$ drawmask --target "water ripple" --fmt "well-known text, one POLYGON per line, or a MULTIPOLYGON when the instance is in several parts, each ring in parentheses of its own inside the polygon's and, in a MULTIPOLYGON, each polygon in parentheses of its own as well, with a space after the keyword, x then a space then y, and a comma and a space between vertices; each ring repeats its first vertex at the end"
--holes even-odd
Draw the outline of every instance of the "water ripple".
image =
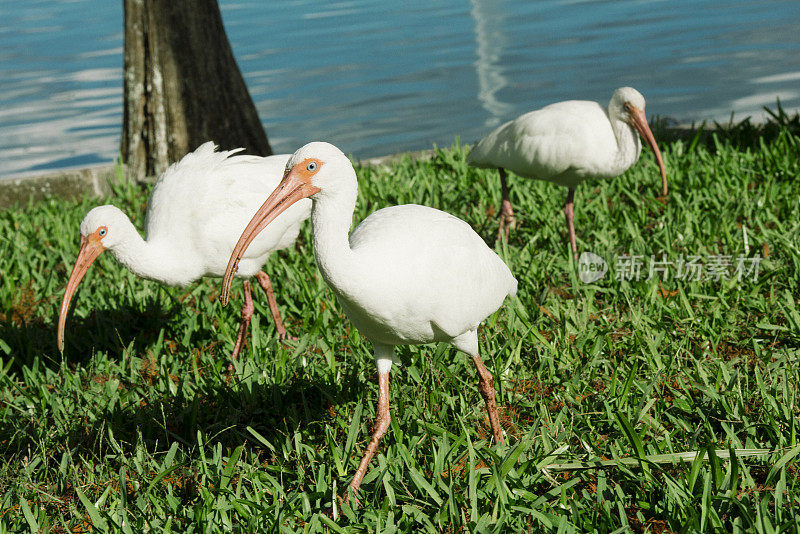
MULTIPOLYGON (((762 114, 761 107, 780 101, 786 109, 800 108, 800 42, 795 21, 800 20, 800 3, 795 0, 736 1, 686 0, 632 2, 576 0, 456 0, 388 2, 377 0, 346 0, 324 4, 310 0, 263 3, 255 0, 220 1, 230 40, 274 149, 289 153, 310 139, 326 139, 362 159, 386 153, 449 144, 457 135, 468 143, 503 121, 550 102, 574 97, 606 101, 617 86, 634 85, 648 98, 648 112, 685 121, 712 120, 727 121, 732 110, 738 118, 762 114)), ((40 170, 110 161, 118 155, 122 110, 122 3, 103 0, 28 0, 3 6, 4 25, 0 26, 0 177, 40 170)))

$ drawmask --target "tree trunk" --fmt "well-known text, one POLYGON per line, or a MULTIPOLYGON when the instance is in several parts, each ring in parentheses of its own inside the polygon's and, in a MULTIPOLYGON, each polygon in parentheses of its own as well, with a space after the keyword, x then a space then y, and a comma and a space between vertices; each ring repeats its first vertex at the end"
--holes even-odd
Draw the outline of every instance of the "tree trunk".
POLYGON ((272 151, 230 47, 222 22, 217 0, 124 0, 125 33, 124 39, 124 110, 121 149, 122 158, 127 164, 129 178, 138 179, 162 173, 167 167, 204 142, 212 139, 225 150, 244 146, 249 154, 270 155, 272 151))

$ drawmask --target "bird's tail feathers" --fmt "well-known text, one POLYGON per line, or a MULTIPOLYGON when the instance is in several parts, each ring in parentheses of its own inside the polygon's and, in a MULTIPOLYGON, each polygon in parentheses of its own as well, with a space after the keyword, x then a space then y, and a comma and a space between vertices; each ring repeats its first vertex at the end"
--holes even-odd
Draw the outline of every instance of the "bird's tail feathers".
MULTIPOLYGON (((198 175, 213 172, 228 161, 230 157, 244 150, 242 147, 229 150, 225 150, 219 151, 215 142, 211 141, 207 141, 192 152, 188 153, 180 160, 172 164, 162 175, 160 179, 162 180, 177 173, 181 173, 187 176, 192 176, 195 180, 198 175)), ((243 158, 258 157, 256 156, 238 156, 243 158)))
POLYGON ((512 279, 513 281, 512 286, 508 294, 509 297, 515 297, 517 292, 518 286, 518 282, 512 275, 512 279))

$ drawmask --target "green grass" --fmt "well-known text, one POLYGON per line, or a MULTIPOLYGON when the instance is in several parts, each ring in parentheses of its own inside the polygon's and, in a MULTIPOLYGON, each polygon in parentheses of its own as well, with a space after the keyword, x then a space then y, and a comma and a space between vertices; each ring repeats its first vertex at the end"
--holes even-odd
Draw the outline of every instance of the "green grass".
MULTIPOLYGON (((579 250, 594 252, 609 261, 610 273, 595 284, 582 284, 570 259, 561 209, 566 191, 554 185, 511 178, 512 199, 521 223, 507 245, 495 246, 520 281, 519 293, 481 327, 481 350, 494 378, 508 440, 493 446, 475 374, 469 359, 444 345, 399 348, 404 365, 390 373, 392 425, 362 486, 362 508, 331 505, 349 482, 369 437, 377 399, 376 374, 368 343, 352 328, 315 268, 307 224, 295 249, 276 255, 268 266, 288 329, 301 339, 283 345, 276 340, 265 299, 258 291, 251 338, 231 378, 225 372, 238 325, 239 283, 230 308, 218 304, 219 279, 207 279, 185 290, 136 279, 105 254, 81 284, 67 327, 67 350, 62 358, 55 346, 58 307, 78 246, 78 223, 97 200, 51 201, 0 214, 0 531, 245 532, 310 532, 731 531, 797 531, 800 527, 798 404, 800 329, 800 141, 798 121, 781 115, 765 130, 743 122, 729 131, 662 143, 672 191, 666 204, 657 200, 660 182, 651 153, 621 178, 580 186, 575 199, 579 250), (650 254, 673 261, 687 256, 763 256, 757 280, 645 280, 650 254), (645 256, 644 276, 638 281, 615 280, 616 257, 626 254, 645 256)), ((465 150, 456 146, 418 163, 407 158, 387 168, 359 169, 360 193, 356 221, 382 206, 412 202, 437 207, 462 217, 492 245, 501 190, 496 174, 467 167, 465 150)), ((112 199, 141 228, 148 192, 132 185, 116 185, 112 199)))

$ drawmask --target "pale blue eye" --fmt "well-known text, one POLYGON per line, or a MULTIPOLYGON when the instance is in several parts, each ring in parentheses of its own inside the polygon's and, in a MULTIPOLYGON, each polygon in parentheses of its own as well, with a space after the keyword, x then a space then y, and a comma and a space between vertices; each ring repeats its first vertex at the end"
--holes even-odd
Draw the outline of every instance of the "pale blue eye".
POLYGON ((310 162, 307 166, 307 170, 311 172, 312 172, 316 171, 317 167, 317 166, 316 162, 310 162))
POLYGON ((100 237, 104 237, 106 235, 107 231, 105 228, 101 228, 98 233, 100 237))

